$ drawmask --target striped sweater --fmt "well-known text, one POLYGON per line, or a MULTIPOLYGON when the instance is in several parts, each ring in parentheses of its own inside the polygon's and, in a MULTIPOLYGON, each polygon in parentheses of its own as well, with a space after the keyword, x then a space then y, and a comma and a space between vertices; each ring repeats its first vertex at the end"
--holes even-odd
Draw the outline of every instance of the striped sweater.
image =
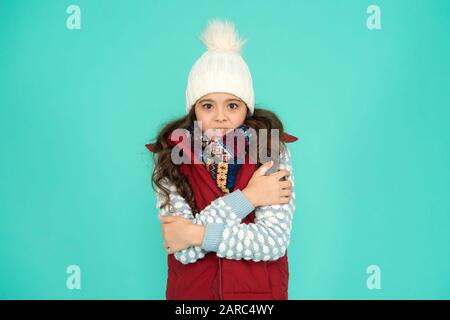
MULTIPOLYGON (((192 246, 174 253, 174 257, 183 264, 193 263, 202 258, 209 252, 216 252, 217 256, 225 258, 238 260, 243 259, 257 261, 265 261, 276 260, 284 255, 290 242, 290 235, 292 224, 293 213, 295 209, 295 194, 294 189, 289 204, 263 206, 254 208, 253 206, 239 189, 216 199, 195 216, 186 200, 178 194, 175 186, 165 178, 162 183, 170 192, 170 200, 171 208, 165 207, 160 210, 160 205, 165 201, 164 195, 157 187, 157 201, 156 205, 159 215, 172 215, 181 216, 196 224, 200 224, 205 226, 204 238, 201 246, 192 246), (255 209, 255 223, 241 224, 241 220, 246 216, 255 209)), ((292 171, 290 150, 286 147, 287 151, 280 153, 280 169, 287 169, 291 173, 288 179, 294 184, 294 177, 292 171)))

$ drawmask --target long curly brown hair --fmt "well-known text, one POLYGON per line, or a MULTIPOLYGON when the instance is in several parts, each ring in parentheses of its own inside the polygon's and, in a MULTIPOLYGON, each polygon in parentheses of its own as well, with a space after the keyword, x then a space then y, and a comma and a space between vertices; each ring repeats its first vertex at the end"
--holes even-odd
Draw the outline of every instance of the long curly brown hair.
MULTIPOLYGON (((176 188, 178 193, 187 201, 193 212, 196 212, 196 206, 193 192, 187 178, 179 171, 179 165, 174 164, 171 159, 171 152, 172 148, 168 143, 167 139, 170 133, 176 129, 188 129, 196 120, 195 109, 193 106, 189 113, 164 125, 157 135, 153 148, 153 155, 154 167, 151 178, 152 186, 156 193, 159 188, 164 195, 165 202, 161 204, 160 208, 170 205, 169 200, 170 191, 163 184, 163 179, 168 179, 176 188)), ((278 116, 274 112, 264 109, 255 107, 253 114, 251 116, 247 108, 247 115, 244 124, 256 131, 257 135, 257 150, 259 150, 259 137, 260 133, 259 129, 267 129, 267 155, 271 156, 271 129, 278 129, 280 139, 279 147, 281 151, 285 146, 281 138, 284 134, 284 127, 278 116)), ((260 161, 258 152, 256 162, 256 167, 259 168, 262 164, 260 161)))

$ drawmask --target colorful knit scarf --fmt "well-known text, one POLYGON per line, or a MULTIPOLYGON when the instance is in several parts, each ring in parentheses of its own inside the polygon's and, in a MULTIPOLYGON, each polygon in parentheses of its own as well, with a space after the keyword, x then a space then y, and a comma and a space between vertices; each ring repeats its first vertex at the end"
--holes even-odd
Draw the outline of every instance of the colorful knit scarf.
MULTIPOLYGON (((251 133, 248 126, 242 124, 241 126, 229 132, 221 137, 209 137, 204 133, 196 139, 201 139, 202 150, 197 155, 203 162, 216 184, 225 194, 230 192, 234 187, 236 174, 241 166, 243 161, 240 155, 237 154, 236 150, 238 143, 238 136, 241 135, 244 137, 245 147, 244 153, 248 152, 248 147, 251 136, 251 133), (234 137, 234 145, 230 142, 234 137), (230 145, 233 145, 233 151, 230 145)), ((189 130, 193 137, 194 127, 193 123, 189 128, 189 130)))

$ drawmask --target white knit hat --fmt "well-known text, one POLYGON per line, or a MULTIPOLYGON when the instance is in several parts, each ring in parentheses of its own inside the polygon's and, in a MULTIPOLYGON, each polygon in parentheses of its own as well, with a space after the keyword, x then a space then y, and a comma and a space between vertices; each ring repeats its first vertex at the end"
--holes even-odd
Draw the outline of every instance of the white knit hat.
POLYGON ((186 112, 188 113, 198 99, 207 94, 215 92, 229 93, 238 97, 244 101, 252 114, 254 110, 254 96, 253 83, 250 71, 246 63, 239 52, 246 40, 240 39, 234 27, 233 23, 214 19, 208 25, 202 34, 201 38, 207 49, 194 64, 189 74, 186 92, 186 112))

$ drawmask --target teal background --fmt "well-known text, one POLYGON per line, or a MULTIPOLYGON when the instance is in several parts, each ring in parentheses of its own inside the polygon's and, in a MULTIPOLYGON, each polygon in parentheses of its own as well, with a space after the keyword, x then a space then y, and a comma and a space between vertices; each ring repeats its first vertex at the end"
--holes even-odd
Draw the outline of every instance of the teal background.
POLYGON ((289 254, 290 268, 290 299, 450 299, 450 125, 450 1, 378 1, 136 1, 76 0, 72 1, 0 0, 0 80, 1 176, 0 205, 0 299, 164 299, 167 269, 150 177, 153 162, 143 144, 150 142, 162 124, 184 113, 184 95, 188 71, 205 49, 197 37, 210 17, 233 19, 241 35, 249 39, 242 52, 253 73, 256 103, 279 114, 289 132, 302 139, 291 145, 297 202, 289 254), (366 289, 366 268, 374 263, 382 269, 381 290, 366 289), (66 289, 66 267, 72 264, 80 265, 82 290, 66 289), (373 3, 381 7, 382 30, 368 30, 366 8, 373 3), (66 29, 67 7, 72 3, 81 7, 81 30, 66 29))

